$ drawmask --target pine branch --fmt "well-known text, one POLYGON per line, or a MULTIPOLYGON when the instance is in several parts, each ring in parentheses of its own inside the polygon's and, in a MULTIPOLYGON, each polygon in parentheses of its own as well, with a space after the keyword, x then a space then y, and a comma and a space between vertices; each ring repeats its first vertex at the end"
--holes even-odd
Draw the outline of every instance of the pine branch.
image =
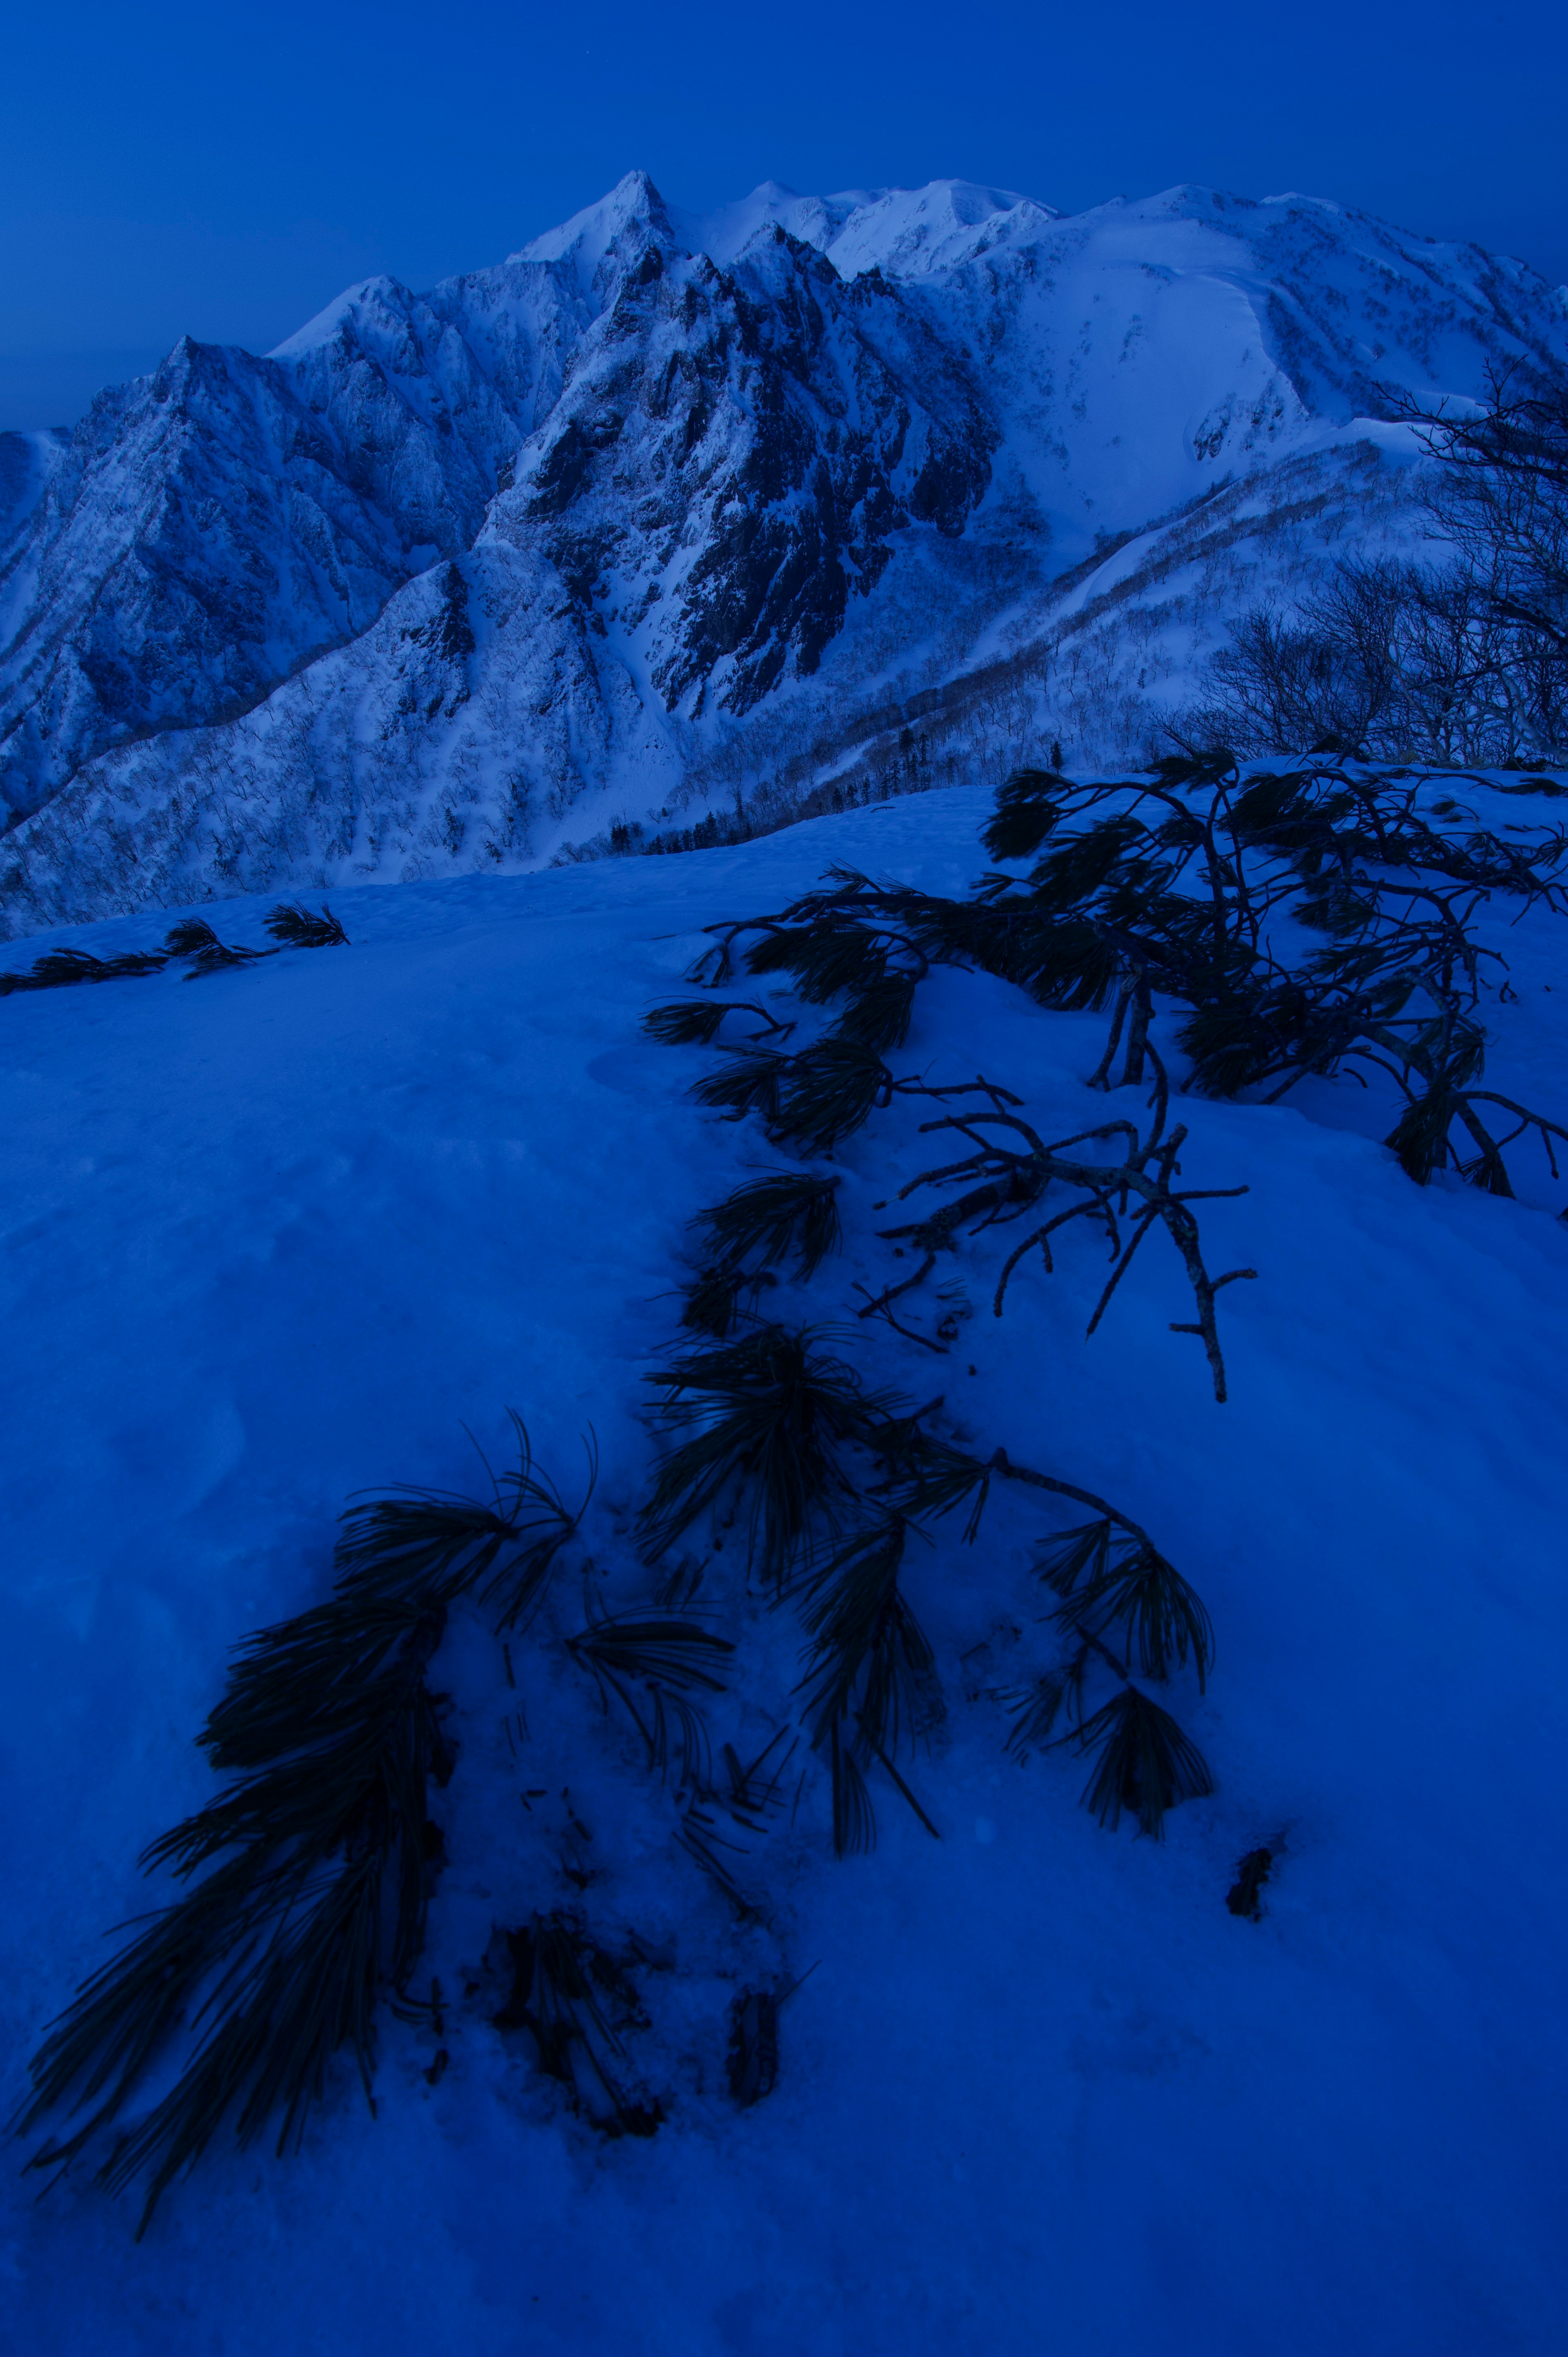
POLYGON ((776 1285, 778 1279, 768 1270, 748 1271, 733 1264, 703 1269, 691 1285, 682 1288, 685 1302, 681 1319, 683 1328, 720 1340, 726 1339, 744 1318, 755 1318, 755 1303, 760 1289, 776 1285), (747 1300, 748 1308, 742 1309, 743 1297, 747 1300))
POLYGON ((405 1489, 346 1511, 336 1555, 340 1592, 357 1597, 433 1597, 446 1605, 471 1592, 488 1605, 501 1604, 500 1629, 507 1630, 532 1616, 540 1602, 560 1551, 575 1534, 591 1500, 597 1477, 596 1444, 591 1432, 585 1439, 589 1478, 582 1504, 573 1512, 552 1480, 534 1467, 526 1426, 515 1413, 510 1414, 519 1455, 515 1469, 494 1486, 490 1503, 431 1490, 405 1489))
POLYGON ((1184 1800, 1209 1795, 1215 1788, 1207 1763, 1171 1716, 1130 1684, 1090 1717, 1057 1741, 1098 1755, 1095 1770, 1082 1796, 1083 1803, 1109 1830, 1115 1830, 1124 1811, 1137 1813, 1139 1834, 1162 1840, 1165 1813, 1184 1800))
POLYGON ((656 1617, 625 1614, 598 1619, 565 1641, 575 1659, 598 1675, 660 1684, 670 1689, 698 1686, 715 1693, 725 1691, 725 1680, 714 1672, 736 1650, 731 1642, 712 1633, 693 1619, 673 1615, 656 1617))
POLYGON ((951 1115, 922 1125, 922 1135, 950 1130, 965 1137, 977 1150, 962 1160, 921 1173, 900 1189, 899 1200, 924 1186, 979 1181, 932 1218, 878 1232, 885 1239, 910 1238, 928 1256, 954 1249, 955 1232, 973 1221, 975 1234, 1002 1220, 1018 1220, 1056 1182, 1074 1189, 1079 1200, 1030 1231, 1002 1267, 993 1309, 1000 1318, 1009 1280, 1029 1251, 1039 1249, 1047 1274, 1053 1269, 1049 1238, 1061 1226, 1086 1216, 1103 1222, 1112 1245, 1112 1269, 1087 1328, 1092 1335, 1142 1242, 1155 1223, 1163 1225, 1184 1263, 1198 1312, 1196 1322, 1173 1326, 1173 1330, 1197 1333, 1205 1345, 1218 1402, 1228 1396, 1215 1313, 1217 1293, 1230 1282, 1256 1276, 1255 1269, 1237 1269, 1211 1278, 1202 1257, 1197 1223, 1187 1205, 1199 1198, 1245 1193, 1247 1189, 1176 1190, 1170 1182, 1180 1172, 1177 1157, 1188 1133, 1183 1125, 1163 1137, 1165 1101, 1163 1071, 1158 1061, 1155 1119, 1145 1137, 1127 1121, 1114 1121, 1048 1146, 1016 1114, 993 1111, 951 1115), (1076 1145, 1122 1140, 1122 1159, 1103 1164, 1088 1162, 1067 1150, 1076 1145), (1117 1211, 1135 1196, 1144 1207, 1126 1243, 1121 1240, 1117 1211), (1023 1141, 1019 1147, 1006 1142, 1009 1132, 1023 1141))
POLYGON ((697 1214, 690 1224, 705 1234, 706 1247, 721 1268, 736 1268, 753 1259, 765 1267, 779 1265, 793 1252, 800 1277, 809 1278, 827 1255, 841 1246, 841 1223, 834 1198, 840 1180, 780 1170, 741 1186, 720 1205, 697 1214))
POLYGON ((703 1514, 747 1510, 748 1561, 766 1578, 779 1585, 814 1531, 832 1524, 838 1501, 851 1491, 842 1455, 847 1444, 865 1438, 885 1411, 881 1396, 866 1393, 851 1369, 820 1351, 814 1332, 766 1325, 742 1340, 679 1359, 672 1368, 646 1378, 664 1394, 658 1417, 670 1441, 639 1523, 649 1555, 660 1555, 703 1514))
POLYGON ((1120 1628, 1123 1648, 1147 1677, 1162 1683, 1192 1655, 1201 1692, 1205 1688, 1213 1656, 1213 1628, 1206 1609, 1183 1577, 1146 1541, 1113 1545, 1109 1518, 1069 1531, 1049 1543, 1036 1560, 1037 1572, 1062 1601, 1055 1617, 1067 1633, 1103 1639, 1120 1628))
POLYGON ((693 1084, 690 1093, 702 1103, 736 1121, 756 1111, 770 1125, 778 1116, 780 1091, 792 1060, 774 1050, 755 1047, 744 1047, 732 1054, 730 1061, 693 1084))
POLYGON ((308 948, 348 944, 349 938, 340 922, 325 904, 319 912, 313 912, 298 901, 278 905, 263 920, 264 929, 281 946, 308 948))
POLYGON ((103 961, 81 950, 66 949, 42 953, 26 974, 0 973, 0 996, 27 991, 99 983, 122 978, 141 976, 159 972, 168 960, 156 953, 129 952, 103 961))
POLYGON ((854 1039, 829 1037, 788 1060, 779 1074, 774 1102, 766 1109, 770 1135, 776 1143, 789 1144, 804 1155, 825 1154, 891 1099, 892 1077, 875 1051, 854 1039))
POLYGON ((213 1802, 152 1844, 142 1863, 197 1882, 86 1982, 32 2061, 33 2094, 14 2125, 23 2134, 62 2103, 88 2117, 66 2140, 47 2142, 30 2166, 65 2165, 110 2125, 183 2029, 195 2042, 170 2091, 102 2164, 97 2181, 112 2190, 147 2177, 142 2232, 172 2179, 192 2169, 227 2120, 242 2147, 280 2114, 279 2150, 298 2138, 310 2106, 324 2097, 331 2059, 347 2044, 370 2093, 375 2006, 385 1988, 405 1989, 423 1947, 433 1855, 426 1792, 447 1780, 453 1764, 425 1675, 453 1603, 468 1593, 502 1605, 503 1629, 536 1604, 556 1555, 579 1522, 532 1463, 523 1426, 514 1415, 520 1462, 489 1503, 410 1490, 350 1509, 344 1518, 331 1600, 247 1639, 199 1740, 230 1784, 213 1802))
POLYGON ((833 1722, 853 1716, 859 1749, 865 1758, 897 1752, 905 1735, 925 1735, 940 1713, 932 1650, 900 1592, 898 1581, 908 1526, 905 1517, 896 1512, 854 1534, 807 1576, 800 1620, 811 1639, 801 1684, 814 1748, 822 1749, 833 1722))
POLYGON ((1065 1704, 1079 1717, 1078 1703, 1089 1651, 1085 1647, 1069 1665, 1040 1673, 1025 1684, 995 1691, 993 1697, 1012 1714, 1013 1723, 1004 1748, 1007 1754, 1023 1763, 1032 1749, 1049 1749, 1049 1740, 1065 1704))
POLYGON ((572 2102, 606 2134, 648 2136, 655 2133, 662 2116, 660 2105, 633 2103, 611 2066, 625 2055, 620 2027, 645 2026, 648 2018, 623 1966, 587 1933, 577 1918, 561 1912, 533 1918, 530 1924, 506 1935, 514 1972, 508 2003, 494 2018, 498 2029, 527 2030, 533 2040, 541 2070, 564 2086, 572 2102), (611 2004, 619 2011, 619 2026, 608 2017, 611 2004))
POLYGON ((252 1640, 249 1659, 203 1738, 219 1766, 255 1766, 219 1801, 153 1845, 145 1865, 172 1864, 183 1878, 209 1863, 213 1870, 86 1984, 32 2061, 33 2096, 14 2125, 21 2134, 68 2098, 90 2116, 65 2142, 47 2142, 29 2166, 67 2163, 113 2120, 183 2022, 198 2040, 173 2088, 99 2169, 97 2181, 110 2190, 149 2175, 140 2234, 173 2178, 192 2169, 228 2117, 242 2147, 282 2112, 278 2150, 299 2136, 309 2106, 322 2098, 331 2057, 349 2044, 368 2093, 373 2059, 372 2004, 382 1984, 405 1984, 421 1947, 427 1899, 425 1792, 431 1777, 443 1781, 449 1763, 424 1674, 444 1627, 444 1609, 371 1612, 368 1631, 350 1615, 343 1677, 322 1681, 319 1614, 252 1640), (302 1652, 328 1712, 303 1731, 263 1668, 269 1652, 287 1660, 302 1652))
POLYGON ((644 1018, 643 1028, 651 1038, 662 1044, 673 1046, 691 1044, 712 1045, 716 1039, 727 1016, 746 1012, 759 1017, 763 1029, 751 1037, 786 1033, 794 1027, 777 1021, 758 1002, 703 999, 678 1002, 654 1008, 644 1018))
POLYGON ((699 1687, 716 1694, 725 1690, 725 1680, 715 1674, 736 1649, 690 1618, 673 1615, 652 1618, 629 1614, 602 1618, 565 1641, 573 1659, 594 1677, 603 1710, 612 1694, 632 1721, 648 1749, 650 1766, 664 1777, 678 1756, 680 1766, 678 1782, 700 1795, 712 1785, 710 1741, 701 1712, 686 1699, 685 1688, 699 1687))

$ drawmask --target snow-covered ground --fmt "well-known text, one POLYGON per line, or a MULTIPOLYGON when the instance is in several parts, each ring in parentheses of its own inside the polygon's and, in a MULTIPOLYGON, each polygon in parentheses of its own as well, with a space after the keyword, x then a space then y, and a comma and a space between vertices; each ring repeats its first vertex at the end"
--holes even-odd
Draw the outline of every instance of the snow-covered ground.
MULTIPOLYGON (((1213 1404, 1176 1261, 1149 1244, 1092 1342, 1081 1337, 1102 1265, 1087 1235, 989 1314, 997 1251, 966 1245, 957 1269, 976 1310, 947 1358, 863 1323, 841 1345, 868 1378, 945 1402, 950 1432, 1102 1491, 1147 1525, 1214 1614, 1219 1658, 1207 1701, 1179 1700, 1219 1789, 1172 1814, 1164 1846, 1102 1832, 1078 1805, 1082 1762, 1007 1760, 995 1688, 1047 1656, 1029 1542, 1061 1522, 998 1500, 976 1545, 920 1550, 909 1589, 945 1669, 948 1727, 910 1773, 939 1842, 884 1788, 876 1854, 835 1865, 814 1768, 797 1816, 736 1865, 768 1921, 744 1927, 674 1841, 678 1811, 551 1634, 580 1624, 575 1572, 506 1677, 482 1623, 458 1626, 438 1661, 462 1754, 438 1808, 450 1856, 431 1922, 451 2066, 431 2085, 432 2031, 386 2019, 373 2120, 347 2071, 295 2158, 216 2150, 134 2244, 134 2203, 5 2175, 0 2244, 5 2345, 51 2357, 618 2352, 618 2357, 854 2357, 1088 2347, 1165 2357, 1472 2357, 1560 2348, 1564 2301, 1561 1663, 1564 1653, 1562 1372, 1568 1258, 1560 1186, 1517 1147, 1523 1202, 1406 1181, 1348 1088, 1305 1108, 1187 1103, 1187 1183, 1251 1189, 1202 1207, 1211 1267, 1258 1267, 1220 1297, 1232 1398, 1213 1404), (654 2139, 604 2143, 491 2024, 491 1929, 570 1901, 611 1936, 635 1924, 653 1953, 630 2067, 669 2110, 654 2139), (778 2090, 739 2113, 724 2087, 730 1995, 816 1967, 784 2011, 778 2090), (1259 1923, 1226 1910, 1237 1861, 1261 1843, 1280 1851, 1259 1923)), ((950 890, 979 873, 983 796, 958 790, 814 823, 734 851, 335 893, 353 945, 242 970, 13 996, 0 1005, 5 1643, 0 1663, 8 1853, 1 2000, 8 2108, 43 2026, 147 1895, 135 1854, 211 1789, 195 1736, 237 1638, 326 1594, 335 1518, 350 1491, 403 1481, 475 1487, 470 1431, 499 1462, 515 1406, 547 1468, 575 1494, 590 1425, 604 1469, 588 1526, 592 1595, 619 1605, 650 1592, 626 1533, 651 1463, 641 1378, 671 1353, 687 1219, 777 1156, 751 1123, 721 1127, 684 1092, 710 1059, 640 1035, 714 920, 776 908, 836 860, 950 890)), ((1042 1012, 993 979, 944 972, 922 988, 902 1071, 1004 1081, 1059 1135, 1104 1113, 1085 1089, 1101 1021, 1042 1012)), ((846 1249, 779 1311, 839 1321, 894 1272, 876 1206, 927 1158, 911 1106, 873 1119, 841 1152, 846 1249)), ((1506 928, 1518 1001, 1493 1010, 1497 1083, 1561 1116, 1567 983, 1559 927, 1506 928)), ((700 1595, 741 1652, 713 1730, 743 1745, 797 1673, 799 1629, 728 1586, 716 1559, 700 1595)), ((143 917, 62 935, 103 952, 151 943, 163 923, 143 917)), ((264 899, 212 910, 226 939, 260 942, 264 899)))

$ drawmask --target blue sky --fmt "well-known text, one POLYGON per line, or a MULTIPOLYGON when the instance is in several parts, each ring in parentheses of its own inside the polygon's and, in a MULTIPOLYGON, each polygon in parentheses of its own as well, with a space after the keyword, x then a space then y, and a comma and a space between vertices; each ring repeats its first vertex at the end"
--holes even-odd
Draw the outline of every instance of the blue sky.
POLYGON ((1359 205, 1439 237, 1472 236, 1568 281, 1568 180, 1561 158, 1568 13, 1541 0, 1325 0, 1294 5, 731 5, 497 6, 472 0, 412 6, 403 0, 272 0, 265 10, 77 1, 70 10, 11 9, 0 57, 0 426, 68 422, 100 384, 146 368, 183 333, 267 350, 349 282, 384 270, 415 286, 499 258, 642 165, 672 200, 702 208, 773 177, 804 191, 961 176, 1021 190, 1070 210, 1193 179, 1259 196, 1294 188, 1359 205))

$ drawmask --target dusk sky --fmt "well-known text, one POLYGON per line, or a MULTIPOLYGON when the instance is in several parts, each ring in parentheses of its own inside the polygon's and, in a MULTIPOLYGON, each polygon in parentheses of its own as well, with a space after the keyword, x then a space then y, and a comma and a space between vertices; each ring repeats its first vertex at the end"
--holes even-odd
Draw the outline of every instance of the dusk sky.
POLYGON ((386 271, 418 289, 456 270, 489 264, 642 166, 672 201, 703 209, 773 178, 805 192, 961 177, 1026 193, 1069 211, 1190 179, 1258 196, 1295 188, 1367 209, 1438 238, 1472 238, 1568 280, 1568 179, 1563 173, 1564 12, 1548 0, 1365 0, 1365 5, 1181 7, 1144 0, 1118 5, 798 5, 779 12, 685 0, 676 6, 409 6, 404 0, 276 0, 266 11, 220 12, 185 1, 138 11, 82 0, 70 11, 9 11, 0 113, 0 426, 69 423, 100 385, 147 369, 184 333, 265 351, 349 282, 386 271))

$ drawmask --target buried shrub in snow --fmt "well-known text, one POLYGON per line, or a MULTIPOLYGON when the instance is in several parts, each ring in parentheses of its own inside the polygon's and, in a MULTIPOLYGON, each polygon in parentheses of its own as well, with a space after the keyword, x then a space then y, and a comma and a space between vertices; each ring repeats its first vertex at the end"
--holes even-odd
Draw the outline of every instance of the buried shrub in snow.
MULTIPOLYGON (((766 1919, 765 1842, 814 1820, 842 1854, 870 1846, 879 1787, 936 1831, 941 1809, 920 1757, 940 1743, 950 1649, 927 1572, 933 1539, 979 1544, 1002 1484, 1054 1517, 1017 1588, 1045 1609, 1037 1662, 991 1685, 997 1751, 1083 1754, 1086 1808, 1157 1839, 1171 1808, 1213 1789, 1213 1774, 1184 1725, 1214 1664, 1208 1610, 1147 1533, 1088 1488, 965 1441, 937 1400, 919 1404, 863 1378, 854 1355, 868 1330, 757 1314, 771 1284, 821 1287, 859 1213, 834 1169, 768 1168, 693 1217, 695 1338, 650 1376, 659 1455, 640 1513, 614 1526, 628 1591, 604 1601, 578 1508, 520 1452, 516 1471, 486 1501, 409 1490, 358 1506, 345 1521, 332 1598, 252 1641, 203 1738, 227 1788, 148 1853, 191 1884, 87 1986, 38 2054, 27 2121, 74 2102, 81 2122, 37 2158, 64 2163, 128 2121, 99 2174, 112 2187, 143 2177, 149 2206, 222 2128, 293 2141, 346 2053, 370 2079, 378 2006, 409 2003, 443 1843, 427 1809, 464 1805, 452 1718, 432 1679, 448 1624, 474 1614, 561 1670, 674 1839, 742 1927, 766 1919), (769 1727, 710 1725, 753 1660, 769 1687, 769 1727), (580 1577, 587 1609, 564 1604, 580 1577)), ((755 1041, 714 1067, 747 1083, 704 1098, 816 1164, 888 1114, 933 1100, 961 1152, 903 1185, 950 1195, 914 1238, 922 1264, 861 1309, 945 1353, 956 1296, 933 1333, 897 1325, 939 1261, 1015 1222, 1026 1254, 1088 1220, 1112 1249, 1112 1282, 1155 1227, 1177 1248, 1218 1383, 1217 1278, 1208 1277, 1166 1107, 1177 1056, 1150 1035, 1201 1015, 1235 1017, 1236 1088, 1260 1090, 1380 1057, 1432 1132, 1404 1167, 1433 1178, 1491 1105, 1459 1051, 1482 987, 1465 895, 1502 890, 1558 903, 1549 849, 1434 834, 1443 870, 1391 785, 1318 770, 1262 814, 1226 774, 1156 781, 1156 823, 1118 806, 1144 787, 1024 781, 1004 807, 1018 840, 1133 817, 1028 884, 991 877, 972 899, 946 900, 842 874, 779 918, 725 927, 699 979, 715 995, 751 945, 764 972, 800 978, 800 1007, 836 1007, 828 1033, 792 1053, 755 1041), (1054 1141, 998 1082, 902 1078, 896 1059, 927 974, 954 962, 1004 974, 1044 1004, 1107 1008, 1113 1034, 1099 1082, 1148 1088, 1151 1115, 1054 1141), (1434 1040, 1406 1012, 1423 991, 1450 1024, 1434 1040), (1330 877, 1346 930, 1312 931, 1330 877), (1197 834, 1151 841, 1181 813, 1197 834)), ((596 1869, 581 1865, 570 1900, 552 1886, 500 1916, 496 1954, 511 1977, 488 2010, 606 2135, 650 2133, 666 2102, 630 2059, 656 1959, 601 1928, 596 1869)), ((736 2006, 728 2078, 738 2103, 765 2094, 777 2069, 777 1997, 750 1972, 736 2006)), ((730 1015, 786 1029, 766 1007, 710 996, 687 1002, 654 1035, 714 1048, 730 1015)), ((1199 1086, 1233 1082, 1197 1035, 1184 1051, 1199 1086)), ((1016 1252, 996 1260, 998 1311, 1016 1252)), ((1518 1108, 1550 1146, 1557 1125, 1518 1108)))
POLYGON ((324 2093, 328 2061, 348 2044, 369 2092, 375 2009, 382 1988, 405 1989, 423 1949, 430 1878, 429 1783, 446 1783, 454 1763, 426 1675, 453 1606, 470 1594, 499 1609, 501 1629, 532 1610, 576 1519, 532 1465, 521 1425, 519 1467, 489 1504, 412 1490, 349 1510, 337 1550, 338 1580, 331 1601, 249 1639, 199 1740, 215 1768, 236 1780, 216 1801, 151 1846, 143 1864, 205 1877, 89 1981, 33 2061, 34 2094, 17 2124, 24 2130, 63 2100, 89 2112, 68 2140, 45 2144, 33 2166, 67 2163, 116 2117, 179 2029, 194 2034, 194 2050, 171 2091, 118 2143, 98 2173, 110 2190, 148 2177, 143 2227, 172 2178, 192 2166, 227 2119, 244 2146, 277 2119, 280 2151, 324 2093))
MULTIPOLYGON (((169 931, 161 952, 129 952, 102 961, 81 950, 67 949, 43 953, 27 972, 0 971, 0 995, 156 974, 173 960, 188 960, 187 979, 260 961, 278 952, 225 945, 204 919, 179 920, 169 931)), ((349 936, 328 908, 317 914, 296 902, 274 908, 263 922, 279 948, 347 945, 349 936)))

